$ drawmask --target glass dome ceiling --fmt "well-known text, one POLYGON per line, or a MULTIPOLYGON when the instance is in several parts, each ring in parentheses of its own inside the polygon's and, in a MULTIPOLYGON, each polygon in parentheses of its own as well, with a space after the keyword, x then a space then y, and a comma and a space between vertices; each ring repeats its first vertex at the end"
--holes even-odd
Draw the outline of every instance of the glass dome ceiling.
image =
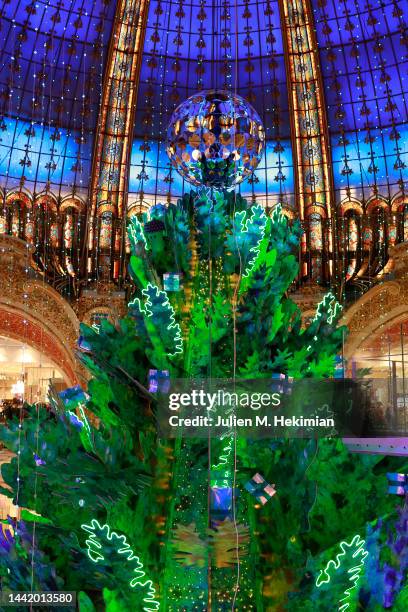
MULTIPOLYGON (((194 92, 208 88, 235 90, 250 101, 263 119, 267 140, 266 154, 252 180, 240 188, 244 194, 257 194, 260 200, 273 205, 279 200, 295 207, 294 138, 288 102, 288 71, 283 12, 287 0, 221 0, 210 3, 200 0, 150 0, 141 65, 130 170, 129 205, 143 201, 152 202, 178 196, 186 187, 176 172, 170 168, 163 141, 170 116, 176 106, 194 92)), ((0 122, 0 164, 1 186, 7 190, 24 187, 37 194, 47 188, 59 196, 74 192, 86 199, 105 68, 116 4, 113 0, 76 0, 46 1, 17 0, 3 2, 1 7, 0 122)), ((406 0, 362 2, 351 0, 307 0, 289 4, 296 9, 308 9, 314 21, 330 142, 336 204, 348 197, 364 201, 375 195, 390 199, 407 188, 407 49, 408 37, 406 19, 408 5, 406 0)))
POLYGON ((2 187, 9 189, 21 186, 39 193, 49 184, 51 191, 58 195, 74 189, 86 196, 94 134, 98 116, 103 72, 115 8, 115 2, 97 0, 31 1, 27 0, 5 1, 1 5, 0 124, 0 169, 2 187))
POLYGON ((152 194, 157 201, 167 194, 179 194, 184 188, 181 178, 169 166, 163 140, 173 110, 185 99, 197 91, 214 88, 232 90, 247 98, 260 114, 266 129, 267 146, 266 153, 251 183, 242 186, 242 193, 258 193, 280 199, 292 200, 294 190, 285 63, 278 0, 263 2, 224 1, 211 3, 195 0, 185 2, 153 0, 150 4, 142 64, 135 128, 135 143, 133 149, 129 192, 152 194))
POLYGON ((408 4, 403 1, 391 1, 361 2, 357 0, 313 0, 313 4, 328 116, 328 127, 331 137, 334 178, 337 202, 349 195, 359 200, 365 200, 377 194, 389 199, 407 186, 407 120, 408 61, 407 56, 408 35, 406 19, 408 4))

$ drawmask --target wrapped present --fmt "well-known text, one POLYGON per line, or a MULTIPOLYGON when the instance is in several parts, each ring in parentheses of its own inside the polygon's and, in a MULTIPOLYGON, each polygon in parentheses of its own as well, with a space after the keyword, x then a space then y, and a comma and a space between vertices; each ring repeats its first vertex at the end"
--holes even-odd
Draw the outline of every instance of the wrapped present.
POLYGON ((344 362, 342 356, 338 355, 335 358, 335 365, 334 378, 338 379, 342 379, 345 377, 344 362))
POLYGON ((275 485, 271 485, 265 480, 261 474, 257 473, 245 484, 246 490, 250 493, 256 498, 259 503, 265 504, 276 494, 275 485))
POLYGON ((290 386, 288 384, 288 380, 285 374, 279 373, 272 373, 271 377, 274 382, 273 385, 273 389, 274 391, 282 394, 288 392, 286 391, 291 392, 290 386))
POLYGON ((148 389, 150 393, 155 393, 159 392, 164 393, 168 393, 170 388, 170 376, 168 370, 162 370, 150 369, 148 376, 148 389))
POLYGON ((164 273, 163 276, 163 287, 165 291, 176 292, 180 291, 182 287, 181 283, 181 279, 182 275, 179 273, 164 273))
POLYGON ((408 475, 399 473, 387 473, 388 485, 388 493, 403 496, 408 494, 408 475))

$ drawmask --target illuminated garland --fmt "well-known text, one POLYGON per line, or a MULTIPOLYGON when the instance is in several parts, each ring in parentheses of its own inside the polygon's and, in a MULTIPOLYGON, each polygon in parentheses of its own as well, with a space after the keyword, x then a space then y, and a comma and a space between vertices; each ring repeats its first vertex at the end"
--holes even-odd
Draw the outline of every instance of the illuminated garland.
POLYGON ((143 227, 135 214, 131 219, 128 227, 128 231, 129 237, 135 246, 138 242, 142 242, 146 251, 149 250, 149 246, 147 242, 143 227))
POLYGON ((344 602, 338 609, 339 612, 343 612, 350 607, 350 603, 344 600, 351 598, 351 592, 357 588, 357 585, 361 577, 361 573, 363 569, 365 560, 368 555, 368 551, 364 547, 366 542, 361 539, 359 535, 355 535, 350 544, 344 541, 340 543, 341 552, 337 554, 335 559, 328 562, 325 569, 321 570, 316 580, 316 585, 318 588, 325 584, 329 584, 332 578, 331 571, 338 571, 348 552, 355 548, 352 558, 353 559, 359 556, 361 561, 346 571, 349 577, 349 581, 353 583, 351 587, 347 588, 344 592, 344 596, 339 601, 339 603, 344 602))
MULTIPOLYGON (((233 446, 232 447, 233 437, 230 435, 228 444, 223 448, 221 452, 225 454, 220 454, 220 460, 217 464, 212 466, 212 469, 215 470, 226 465, 231 454, 233 446)), ((224 474, 224 479, 229 478, 227 477, 231 474, 230 470, 226 470, 224 474)), ((229 484, 227 480, 224 480, 222 484, 225 486, 229 484)))
POLYGON ((258 221, 260 222, 257 226, 261 233, 255 245, 250 248, 249 254, 253 253, 254 257, 247 263, 247 267, 242 277, 248 277, 252 271, 260 251, 260 246, 264 238, 267 219, 263 207, 257 205, 252 208, 252 216, 249 218, 246 211, 242 211, 235 214, 235 218, 234 225, 236 222, 238 232, 242 234, 249 234, 249 229, 248 224, 255 225, 254 220, 258 212, 259 214, 258 221))
POLYGON ((171 356, 174 356, 179 353, 182 353, 183 349, 183 342, 180 325, 175 321, 175 312, 173 307, 170 303, 166 291, 162 291, 156 286, 150 283, 143 289, 142 293, 147 299, 144 306, 139 298, 134 298, 127 306, 131 308, 136 306, 141 314, 147 317, 148 319, 153 318, 154 314, 151 308, 153 305, 151 301, 149 292, 153 290, 156 292, 156 298, 162 298, 161 308, 168 310, 170 322, 167 327, 168 331, 174 330, 174 337, 175 349, 173 353, 167 353, 171 356))
POLYGON ((318 303, 316 314, 313 321, 317 321, 323 314, 323 310, 327 308, 327 320, 329 324, 332 324, 339 314, 341 312, 342 308, 341 304, 337 301, 336 297, 329 291, 323 298, 319 304, 318 303))
POLYGON ((90 525, 82 524, 81 528, 91 536, 86 540, 88 558, 89 557, 95 564, 106 559, 100 550, 104 547, 95 531, 99 530, 108 541, 117 540, 118 544, 117 553, 124 556, 127 562, 133 562, 135 566, 133 570, 134 576, 129 583, 131 588, 138 586, 145 588, 147 586, 147 592, 142 601, 146 604, 143 609, 146 612, 155 612, 160 608, 160 603, 156 598, 156 590, 151 579, 141 581, 146 575, 141 561, 134 553, 124 535, 120 535, 111 530, 110 526, 106 524, 102 526, 96 519, 93 519, 90 525))

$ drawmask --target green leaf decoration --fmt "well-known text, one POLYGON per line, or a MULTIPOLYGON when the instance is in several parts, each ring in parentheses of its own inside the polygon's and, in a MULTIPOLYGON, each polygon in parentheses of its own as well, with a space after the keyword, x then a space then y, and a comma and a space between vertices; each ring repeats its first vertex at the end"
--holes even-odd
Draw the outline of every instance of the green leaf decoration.
POLYGON ((180 326, 175 320, 175 312, 173 307, 170 303, 166 292, 149 283, 146 288, 141 292, 145 299, 144 305, 139 298, 135 298, 129 305, 130 308, 138 311, 143 317, 146 328, 153 347, 151 354, 152 362, 158 366, 166 363, 165 356, 172 357, 183 351, 183 343, 180 326))
POLYGON ((146 273, 146 266, 142 258, 135 255, 131 255, 129 265, 129 271, 131 276, 133 280, 137 285, 143 289, 148 285, 149 279, 146 273))
POLYGON ((267 222, 265 212, 263 206, 256 205, 247 210, 236 212, 234 216, 231 231, 227 236, 226 241, 226 251, 231 254, 226 260, 225 264, 227 272, 231 273, 240 270, 243 277, 248 276, 255 264, 260 251, 260 246, 262 242, 267 222))
POLYGON ((208 561, 208 551, 206 542, 200 538, 194 523, 187 525, 178 524, 175 528, 172 541, 172 546, 174 553, 174 559, 180 564, 186 567, 190 567, 193 566, 203 568, 205 567, 208 561))
POLYGON ((316 580, 316 585, 319 589, 324 586, 328 587, 332 593, 333 599, 333 605, 338 605, 337 609, 341 612, 349 609, 354 603, 358 590, 358 584, 364 572, 364 564, 369 552, 365 548, 365 542, 358 534, 349 542, 344 541, 340 543, 340 551, 333 560, 332 558, 323 570, 321 570, 316 580))
POLYGON ((221 568, 232 567, 248 554, 248 550, 250 538, 248 527, 239 523, 235 525, 231 520, 225 520, 214 529, 209 529, 210 543, 212 550, 212 561, 216 568, 221 568))
POLYGON ((190 238, 190 228, 189 224, 188 211, 182 207, 171 204, 166 208, 166 214, 163 220, 165 224, 167 236, 166 246, 171 245, 172 247, 165 250, 173 255, 172 263, 168 265, 172 268, 170 269, 181 270, 187 277, 189 273, 189 266, 191 255, 191 251, 188 246, 190 238))
POLYGON ((136 215, 133 215, 129 221, 128 228, 128 234, 132 250, 135 255, 138 251, 138 246, 141 244, 145 250, 149 249, 143 227, 136 215))
POLYGON ((196 224, 198 245, 201 258, 205 260, 210 257, 216 258, 224 255, 224 237, 230 225, 230 219, 225 213, 226 204, 225 195, 221 192, 216 192, 213 199, 210 194, 204 191, 196 198, 194 205, 194 217, 196 224))
POLYGON ((257 378, 259 375, 259 351, 255 351, 250 355, 249 355, 245 364, 240 370, 241 377, 250 379, 253 378, 257 378))
POLYGON ((80 591, 78 594, 77 601, 79 609, 79 612, 96 612, 96 609, 92 602, 90 598, 84 591, 80 591))
POLYGON ((80 527, 88 534, 88 538, 85 543, 89 558, 96 564, 104 562, 112 567, 112 572, 114 566, 121 565, 121 573, 123 581, 128 581, 129 585, 132 589, 137 587, 143 590, 143 600, 144 604, 143 611, 152 612, 159 610, 160 604, 156 597, 156 590, 151 579, 146 579, 146 574, 143 568, 143 564, 138 557, 134 553, 127 541, 126 537, 111 530, 110 526, 106 524, 102 525, 94 518, 90 524, 84 524, 80 527))
MULTIPOLYGON (((337 325, 342 311, 333 293, 328 293, 317 307, 316 316, 304 324, 300 308, 291 296, 299 272, 298 251, 302 228, 297 220, 288 220, 278 205, 268 218, 264 209, 233 192, 204 190, 185 194, 175 204, 161 205, 128 223, 131 252, 129 269, 134 288, 127 316, 113 322, 103 321, 97 329, 81 324, 80 360, 90 375, 82 405, 67 406, 54 390, 50 410, 24 405, 24 420, 10 419, 0 429, 0 443, 9 451, 1 469, 3 482, 0 491, 21 506, 23 520, 17 524, 18 542, 7 536, 0 547, 0 576, 3 588, 30 590, 32 543, 35 539, 33 583, 39 590, 70 590, 78 592, 81 611, 125 612, 165 609, 171 612, 216 606, 239 610, 287 610, 291 612, 353 611, 374 592, 365 551, 373 568, 398 565, 387 542, 381 540, 377 549, 352 534, 365 532, 368 523, 381 519, 386 533, 395 513, 396 496, 386 495, 386 472, 408 473, 405 458, 350 453, 340 439, 266 439, 233 437, 233 431, 222 437, 162 439, 155 423, 157 394, 148 390, 152 380, 176 379, 275 379, 277 374, 301 379, 331 376, 347 330, 337 325), (257 472, 276 486, 277 496, 261 507, 243 486, 257 472), (177 292, 162 291, 164 273, 181 273, 183 280, 177 292), (209 508, 208 485, 227 489, 209 508), (236 487, 235 523, 231 522, 230 493, 236 487), (147 219, 160 221, 146 230, 147 219), (209 521, 218 527, 208 530, 209 521)), ((406 577, 401 575, 395 597, 395 612, 408 610, 406 577)))
POLYGON ((316 313, 312 323, 312 329, 317 325, 327 321, 327 323, 331 325, 335 323, 338 319, 342 311, 342 307, 335 297, 332 292, 328 292, 323 298, 317 307, 316 313))
POLYGON ((249 535, 249 528, 241 524, 234 525, 231 520, 224 520, 215 528, 207 529, 207 539, 200 538, 195 523, 187 525, 178 524, 175 528, 172 543, 175 561, 186 567, 195 567, 204 568, 209 563, 216 568, 224 568, 233 566, 248 553, 249 535))

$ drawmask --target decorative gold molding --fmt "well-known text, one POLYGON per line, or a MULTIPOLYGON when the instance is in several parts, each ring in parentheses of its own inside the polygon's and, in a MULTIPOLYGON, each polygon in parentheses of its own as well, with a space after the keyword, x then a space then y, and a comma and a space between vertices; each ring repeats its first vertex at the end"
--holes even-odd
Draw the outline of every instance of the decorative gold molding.
POLYGON ((279 0, 285 52, 285 57, 292 126, 292 135, 297 198, 299 203, 299 212, 302 219, 316 211, 323 217, 331 217, 333 213, 332 193, 334 193, 333 186, 330 145, 318 49, 314 27, 312 8, 310 0, 279 0))
POLYGON ((396 324, 408 320, 408 243, 401 243, 390 248, 390 256, 394 263, 393 274, 395 280, 389 280, 377 285, 369 290, 354 304, 345 312, 342 323, 348 326, 349 334, 345 346, 345 356, 349 358, 367 344, 372 344, 377 337, 396 324))
POLYGON ((75 384, 82 373, 74 354, 79 330, 79 322, 73 310, 62 296, 50 286, 31 266, 31 260, 34 247, 15 237, 2 234, 0 238, 0 334, 15 338, 46 354, 63 372, 68 385, 75 384))
POLYGON ((133 137, 134 120, 148 9, 150 0, 118 0, 104 79, 101 108, 94 150, 91 180, 91 214, 93 218, 109 211, 115 216, 120 218, 125 215, 129 170, 129 163, 133 137))

